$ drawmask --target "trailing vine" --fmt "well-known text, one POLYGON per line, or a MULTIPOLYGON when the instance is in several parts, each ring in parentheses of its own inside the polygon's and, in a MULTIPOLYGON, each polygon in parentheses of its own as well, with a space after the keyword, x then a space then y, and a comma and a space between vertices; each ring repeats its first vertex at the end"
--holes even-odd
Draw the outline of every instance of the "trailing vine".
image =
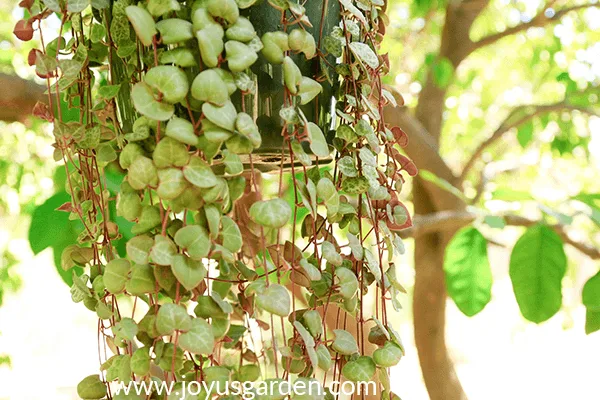
MULTIPOLYGON (((386 57, 377 55, 386 21, 384 0, 270 1, 242 0, 150 0, 135 4, 128 0, 23 0, 29 18, 18 22, 15 34, 26 41, 38 30, 42 46, 28 57, 38 76, 47 79, 48 102, 37 104, 35 114, 54 123, 55 159, 64 165, 71 200, 59 209, 82 223, 80 238, 62 253, 61 265, 73 273, 72 298, 97 314, 101 374, 84 377, 77 389, 82 399, 119 398, 112 383, 156 380, 170 382, 214 382, 294 379, 319 382, 325 388, 331 380, 377 381, 381 398, 392 399, 387 369, 397 364, 404 352, 398 333, 388 324, 389 306, 400 309, 394 260, 404 252, 401 239, 395 232, 411 225, 409 213, 398 197, 405 175, 415 176, 416 168, 399 150, 409 140, 400 128, 387 126, 381 115, 385 104, 396 101, 380 81, 389 68, 386 57), (52 15, 60 17, 59 35, 51 41, 41 22, 52 15), (63 119, 61 99, 80 112, 78 120, 63 119), (276 176, 273 193, 262 187, 261 171, 276 176), (107 171, 124 175, 120 188, 110 188, 107 171)), ((297 398, 334 398, 329 393, 297 398)))

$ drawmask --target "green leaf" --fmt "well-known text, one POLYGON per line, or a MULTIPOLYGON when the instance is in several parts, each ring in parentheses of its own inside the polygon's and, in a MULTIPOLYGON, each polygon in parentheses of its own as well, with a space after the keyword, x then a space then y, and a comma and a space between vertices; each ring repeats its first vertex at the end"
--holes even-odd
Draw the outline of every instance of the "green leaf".
POLYGON ((137 235, 147 232, 160 225, 162 221, 160 214, 160 210, 156 206, 152 206, 148 205, 143 207, 137 224, 133 226, 131 230, 132 234, 137 235))
POLYGON ((258 58, 258 56, 254 50, 246 44, 234 40, 230 40, 225 43, 226 57, 230 71, 235 72, 242 72, 251 67, 255 63, 258 58))
POLYGON ((339 287, 339 291, 343 298, 347 299, 351 299, 355 296, 357 292, 359 287, 359 283, 357 278, 354 272, 347 268, 343 267, 340 267, 335 269, 335 279, 336 283, 339 287))
POLYGON ((177 255, 173 256, 171 265, 173 273, 177 279, 186 289, 190 291, 199 285, 203 281, 207 274, 207 272, 201 260, 194 260, 178 253, 177 255))
POLYGON ((316 351, 318 359, 318 367, 327 372, 331 367, 332 363, 331 355, 329 351, 326 346, 322 343, 321 343, 316 347, 316 351))
POLYGON ((165 236, 158 235, 154 237, 155 242, 150 253, 150 256, 153 262, 159 265, 166 266, 170 266, 174 255, 177 254, 177 248, 171 239, 165 236))
POLYGON ((342 375, 347 379, 354 382, 369 382, 375 374, 376 370, 376 366, 372 358, 367 356, 359 356, 356 360, 346 363, 342 369, 342 375))
POLYGON ((157 193, 162 200, 172 200, 180 196, 187 186, 188 185, 181 170, 176 168, 166 168, 158 171, 159 185, 157 189, 157 193))
POLYGON ((224 35, 224 31, 220 24, 215 23, 211 23, 196 32, 196 38, 198 42, 201 54, 202 60, 206 66, 213 68, 217 66, 219 62, 219 55, 223 52, 224 46, 223 39, 224 35))
POLYGON ((166 102, 172 104, 178 103, 184 100, 189 90, 189 84, 187 76, 183 70, 175 66, 163 65, 152 67, 144 77, 144 82, 148 85, 162 94, 162 99, 166 102))
POLYGON ((282 199, 273 199, 266 201, 260 201, 252 204, 249 211, 250 217, 256 223, 265 227, 276 229, 283 227, 288 221, 291 218, 292 212, 291 208, 287 202, 282 199))
POLYGON ((157 168, 164 168, 172 166, 179 167, 186 166, 190 160, 190 157, 186 145, 170 137, 165 137, 157 144, 153 154, 153 161, 157 168))
POLYGON ((126 245, 127 251, 127 255, 131 261, 137 264, 147 264, 150 251, 154 245, 154 240, 150 236, 146 235, 142 235, 140 236, 136 236, 128 240, 126 245))
POLYGON ((517 139, 522 148, 526 148, 528 144, 532 141, 533 137, 534 128, 533 121, 529 119, 529 121, 520 126, 519 126, 517 134, 517 139))
POLYGON ((340 171, 344 176, 351 177, 357 177, 358 175, 358 171, 354 163, 354 160, 349 156, 345 156, 340 159, 339 159, 337 164, 340 171))
POLYGON ((266 288, 264 292, 257 295, 256 300, 256 305, 260 308, 268 312, 279 316, 286 317, 289 315, 291 306, 290 294, 284 286, 277 284, 272 284, 266 288))
POLYGON ((210 251, 211 245, 208 235, 205 229, 198 225, 189 225, 178 230, 174 237, 175 243, 186 251, 191 258, 199 260, 206 257, 210 251))
POLYGON ((338 252, 333 244, 325 240, 322 244, 322 248, 323 256, 328 262, 335 266, 340 266, 343 261, 342 256, 338 252))
POLYGON ((401 348, 393 342, 387 341, 383 347, 378 349, 374 351, 373 355, 373 359, 375 363, 379 366, 386 368, 392 367, 398 364, 403 355, 401 348))
MULTIPOLYGON (((193 124, 187 120, 182 118, 177 117, 173 117, 168 123, 165 131, 165 135, 178 141, 185 144, 196 146, 198 142, 198 138, 195 134, 193 124)), ((192 94, 193 92, 193 85, 192 87, 192 94)))
MULTIPOLYGON (((109 100, 117 96, 121 88, 121 85, 105 85, 107 86, 103 86, 98 89, 98 95, 102 98, 106 100, 109 100)), ((94 27, 98 26, 104 29, 104 25, 94 24, 94 27)))
POLYGON ((339 329, 333 331, 335 336, 334 341, 332 344, 332 349, 338 353, 342 355, 351 355, 359 352, 359 349, 355 339, 348 331, 339 329))
POLYGON ((132 372, 137 375, 142 376, 146 375, 150 370, 150 363, 151 359, 149 353, 149 347, 143 347, 136 350, 133 354, 130 361, 130 367, 132 372))
POLYGON ((192 157, 188 165, 183 168, 183 172, 186 179, 195 186, 204 189, 210 188, 216 186, 219 182, 216 176, 208 164, 207 164, 199 157, 192 157))
POLYGON ((169 19, 164 19, 156 23, 156 29, 160 32, 162 43, 167 45, 180 43, 193 38, 194 36, 192 28, 192 23, 186 20, 175 18, 167 18, 169 19))
POLYGON ((131 268, 131 265, 129 261, 125 259, 116 259, 111 261, 106 265, 103 280, 107 291, 113 294, 121 293, 125 288, 129 272, 131 268))
POLYGON ((160 102, 154 98, 154 95, 150 86, 142 82, 138 82, 133 86, 131 96, 135 109, 141 114, 153 120, 164 121, 168 120, 174 113, 174 106, 167 103, 160 102))
POLYGON ((475 227, 464 227, 454 236, 446 248, 444 263, 444 269, 447 289, 450 296, 454 301, 459 309, 467 316, 473 316, 480 312, 491 301, 492 275, 487 253, 487 240, 475 227))
POLYGON ((133 295, 140 296, 147 293, 152 293, 156 291, 156 283, 153 269, 150 265, 144 264, 137 264, 132 267, 131 277, 126 285, 127 292, 133 295))
POLYGON ((163 336, 167 336, 171 334, 176 330, 183 331, 189 331, 192 325, 191 322, 192 318, 188 315, 186 310, 183 306, 170 303, 166 303, 160 307, 156 316, 156 328, 159 334, 163 336))
POLYGON ((201 318, 194 318, 191 322, 191 326, 190 330, 179 337, 179 344, 184 350, 194 354, 202 354, 207 355, 212 353, 215 341, 213 334, 213 330, 211 325, 201 318))
POLYGON ((600 330, 600 311, 595 311, 587 309, 586 312, 586 317, 585 330, 586 334, 590 334, 592 333, 600 330))
POLYGON ((306 128, 307 133, 310 141, 310 149, 316 156, 325 158, 330 156, 330 151, 325 137, 320 127, 312 122, 309 122, 306 128))
POLYGON ((208 69, 199 73, 194 80, 192 84, 191 91, 192 96, 196 99, 205 102, 209 102, 222 107, 229 99, 229 92, 226 84, 217 71, 213 69, 208 69))
POLYGON ((80 398, 86 400, 96 400, 104 398, 107 394, 107 390, 106 386, 100 379, 98 375, 90 375, 83 379, 77 386, 77 393, 80 398))
POLYGON ((322 319, 318 311, 314 310, 307 310, 302 316, 302 322, 313 337, 316 337, 323 334, 323 326, 322 319))
POLYGON ((223 246, 229 250, 234 253, 238 252, 242 247, 242 236, 240 230, 238 226, 234 220, 227 216, 223 216, 221 219, 222 228, 220 233, 222 240, 223 246))
POLYGON ((61 254, 63 248, 74 242, 73 238, 78 230, 77 225, 74 221, 70 221, 68 213, 56 210, 61 206, 66 203, 71 201, 71 197, 65 192, 59 192, 48 199, 34 210, 32 216, 28 234, 28 239, 32 250, 34 254, 38 254, 45 249, 49 247, 59 246, 61 254), (68 235, 69 231, 73 235, 68 235))
POLYGON ((375 52, 371 48, 371 47, 366 44, 359 42, 351 42, 349 45, 351 50, 354 54, 360 61, 368 66, 373 69, 379 68, 379 60, 375 52))
POLYGON ((234 131, 237 114, 235 107, 231 101, 226 101, 223 106, 219 106, 208 103, 203 103, 202 110, 207 119, 214 124, 229 131, 234 131))
POLYGON ((585 306, 588 310, 593 311, 600 312, 600 272, 589 279, 585 284, 583 288, 582 301, 585 306))
POLYGON ((364 250, 364 254, 366 261, 367 266, 369 270, 374 276, 376 281, 381 283, 382 277, 382 271, 378 255, 374 255, 370 250, 365 248, 364 250))
POLYGON ((328 217, 331 217, 337 213, 339 209, 339 193, 337 189, 333 183, 330 179, 325 177, 320 179, 317 185, 317 193, 319 197, 323 200, 327 209, 327 213, 328 217))
POLYGON ((113 332, 118 339, 132 341, 138 333, 138 327, 136 323, 133 319, 125 317, 121 321, 117 322, 113 328, 113 332))
POLYGON ((305 105, 310 102, 323 91, 321 84, 314 80, 310 78, 303 76, 300 82, 298 90, 298 94, 300 97, 300 104, 305 105))
POLYGON ((433 73, 434 83, 440 88, 446 88, 451 82, 454 75, 454 68, 450 60, 446 58, 442 58, 435 61, 433 68, 433 73))
POLYGON ((152 43, 154 35, 157 33, 154 21, 150 13, 141 7, 135 6, 128 6, 125 10, 127 17, 131 23, 138 37, 144 46, 150 46, 152 43))
POLYGON ((549 227, 541 223, 527 229, 515 245, 511 255, 509 272, 517 302, 524 317, 528 320, 539 324, 549 319, 560 309, 562 302, 561 283, 566 271, 567 261, 560 236, 549 227))

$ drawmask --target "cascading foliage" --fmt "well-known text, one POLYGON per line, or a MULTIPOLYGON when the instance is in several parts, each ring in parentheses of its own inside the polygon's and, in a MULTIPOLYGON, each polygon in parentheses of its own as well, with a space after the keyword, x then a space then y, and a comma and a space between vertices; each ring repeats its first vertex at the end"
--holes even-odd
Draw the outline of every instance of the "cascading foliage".
MULTIPOLYGON (((72 298, 99 316, 101 374, 85 377, 77 387, 83 399, 119 398, 112 383, 135 381, 204 382, 296 380, 317 381, 324 387, 333 380, 377 381, 381 399, 398 398, 391 392, 386 369, 398 363, 404 352, 397 332, 388 324, 389 301, 398 310, 397 292, 404 290, 396 279, 394 257, 404 253, 397 231, 411 225, 409 214, 398 198, 406 174, 415 175, 415 166, 397 150, 408 142, 402 129, 387 127, 382 117, 383 106, 396 101, 380 82, 388 67, 386 58, 377 54, 386 21, 384 0, 339 0, 298 2, 283 0, 148 0, 136 4, 127 0, 22 0, 28 18, 18 22, 14 34, 27 41, 39 30, 42 46, 28 57, 39 76, 47 79, 48 102, 36 105, 35 114, 54 123, 55 157, 67 171, 66 190, 73 198, 56 212, 68 212, 82 227, 78 242, 66 248, 61 257, 62 268, 73 272, 72 298), (278 143, 280 154, 273 194, 261 188, 261 158, 266 143, 278 143), (58 35, 42 32, 42 21, 53 15, 61 20, 58 35), (124 176, 120 187, 110 187, 107 170, 124 176), (60 102, 78 111, 78 118, 68 118, 60 102)), ((334 398, 330 392, 292 399, 334 398)), ((286 394, 257 395, 262 399, 284 399, 286 394)))

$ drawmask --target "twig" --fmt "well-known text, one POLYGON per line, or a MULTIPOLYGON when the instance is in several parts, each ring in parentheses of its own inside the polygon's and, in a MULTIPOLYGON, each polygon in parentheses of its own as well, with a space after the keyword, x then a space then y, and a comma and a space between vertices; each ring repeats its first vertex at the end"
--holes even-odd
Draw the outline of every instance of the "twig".
POLYGON ((534 17, 530 21, 518 24, 503 31, 483 37, 483 38, 473 43, 473 50, 475 50, 492 44, 506 37, 526 30, 535 27, 542 27, 558 21, 569 12, 594 7, 600 7, 600 3, 591 3, 572 6, 557 10, 552 16, 547 16, 545 12, 550 8, 551 8, 552 2, 550 2, 534 17))
POLYGON ((482 154, 484 150, 496 142, 506 133, 512 129, 516 128, 537 116, 545 113, 564 110, 571 111, 579 111, 585 114, 598 116, 598 113, 591 109, 577 106, 562 101, 553 104, 531 105, 525 105, 517 107, 511 112, 490 137, 483 141, 476 149, 466 163, 460 176, 459 182, 463 182, 466 178, 471 169, 482 154), (528 107, 532 110, 520 118, 514 118, 522 109, 527 111, 528 107))
MULTIPOLYGON (((469 211, 444 211, 426 215, 418 215, 413 218, 413 227, 397 233, 403 238, 415 238, 427 234, 438 232, 456 230, 469 224, 476 220, 479 215, 477 213, 469 211)), ((600 250, 598 246, 573 239, 568 233, 565 226, 561 224, 554 224, 549 226, 560 236, 564 243, 571 245, 582 253, 594 260, 600 259, 600 250)), ((507 225, 528 227, 540 223, 540 220, 531 219, 513 214, 502 215, 507 225)))

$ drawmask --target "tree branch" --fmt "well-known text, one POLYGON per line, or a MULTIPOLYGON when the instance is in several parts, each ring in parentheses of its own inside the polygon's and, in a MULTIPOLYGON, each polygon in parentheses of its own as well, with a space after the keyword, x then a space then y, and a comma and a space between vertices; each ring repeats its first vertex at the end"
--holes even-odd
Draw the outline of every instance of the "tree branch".
POLYGON ((473 51, 492 44, 506 37, 526 30, 535 27, 542 27, 558 21, 564 16, 570 12, 593 7, 600 7, 600 3, 590 3, 588 4, 584 4, 567 7, 557 11, 551 16, 546 16, 545 12, 549 7, 545 6, 531 21, 519 24, 497 33, 486 36, 479 40, 473 43, 473 51))
POLYGON ((535 105, 526 105, 515 108, 500 125, 489 138, 482 142, 475 150, 465 165, 459 179, 461 183, 465 180, 468 174, 475 163, 487 148, 499 140, 504 134, 517 127, 531 120, 537 116, 549 112, 566 110, 569 111, 579 111, 588 115, 599 116, 599 114, 590 108, 581 107, 569 104, 563 101, 551 104, 535 105), (526 115, 518 116, 523 110, 526 115))
MULTIPOLYGON (((461 228, 473 222, 479 215, 470 211, 444 211, 426 215, 418 216, 413 217, 413 227, 397 233, 404 238, 416 238, 427 234, 449 230, 453 231, 461 228)), ((564 225, 560 224, 549 225, 561 238, 563 242, 570 245, 589 257, 594 260, 600 260, 600 250, 597 246, 574 239, 568 234, 564 225)), ((507 225, 528 227, 539 223, 540 221, 513 214, 502 215, 507 225)))
POLYGON ((43 101, 48 99, 44 95, 44 87, 32 81, 23 79, 15 75, 9 75, 0 73, 0 86, 3 90, 0 90, 0 120, 7 122, 22 121, 29 117, 37 101, 43 101))

